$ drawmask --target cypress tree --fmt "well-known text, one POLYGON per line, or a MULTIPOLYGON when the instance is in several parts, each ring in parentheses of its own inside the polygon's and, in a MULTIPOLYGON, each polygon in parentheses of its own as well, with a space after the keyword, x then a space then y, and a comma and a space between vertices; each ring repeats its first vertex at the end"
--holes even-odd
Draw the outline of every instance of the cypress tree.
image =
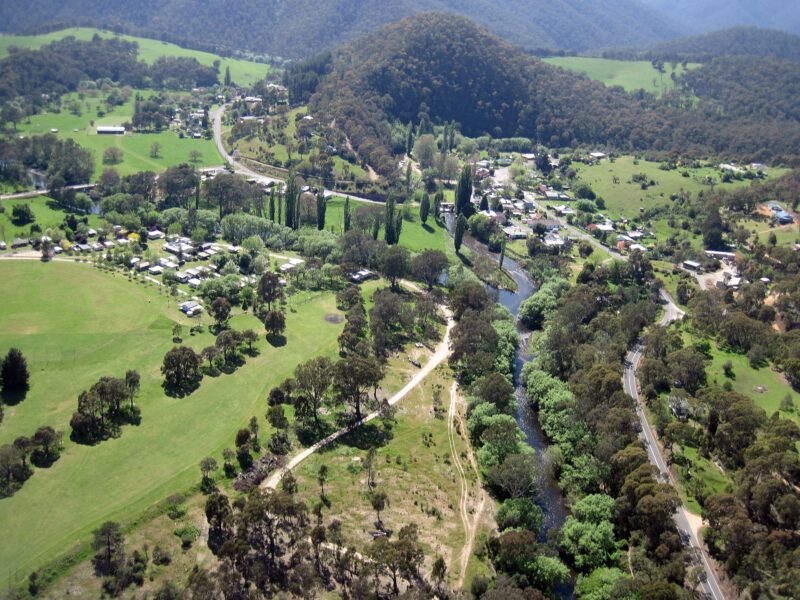
POLYGON ((465 214, 468 218, 472 213, 472 209, 471 200, 473 188, 472 181, 472 170, 470 164, 465 164, 462 170, 456 189, 455 211, 457 215, 465 214))
POLYGON ((322 191, 317 194, 316 200, 317 222, 317 227, 320 231, 325 228, 326 214, 326 208, 327 202, 322 191))
POLYGON ((29 388, 29 374, 27 366, 27 362, 21 350, 15 348, 11 348, 3 360, 0 369, 0 383, 4 392, 26 392, 29 388))
POLYGON ((459 253, 463 241, 463 237, 465 232, 467 228, 467 218, 462 214, 458 216, 458 217, 454 234, 454 246, 457 254, 459 253))
POLYGON ((393 233, 394 245, 399 243, 400 236, 402 229, 403 220, 402 211, 396 210, 394 218, 394 229, 393 233))
POLYGON ((502 270, 505 257, 506 245, 506 239, 504 236, 501 243, 501 252, 499 262, 499 266, 502 270))
POLYGON ((411 122, 409 122, 407 128, 406 150, 406 154, 410 157, 413 149, 414 138, 413 133, 413 126, 411 122))
POLYGON ((298 199, 299 191, 297 187, 296 177, 294 171, 290 170, 287 180, 285 196, 286 200, 286 207, 285 224, 286 226, 296 230, 299 224, 296 222, 298 199))
POLYGON ((350 210, 350 201, 348 196, 345 199, 343 215, 343 232, 346 232, 350 230, 351 219, 350 210))
POLYGON ((434 217, 436 221, 439 221, 441 217, 441 206, 444 200, 444 194, 442 190, 438 190, 436 194, 434 200, 434 217))
POLYGON ((395 232, 395 201, 393 195, 390 194, 385 205, 385 229, 384 236, 385 242, 389 245, 394 244, 395 232))
POLYGON ((232 82, 231 77, 230 68, 231 67, 227 66, 226 67, 224 78, 224 84, 227 88, 228 87, 230 86, 232 82))
POLYGON ((270 193, 269 204, 269 219, 274 222, 275 220, 275 193, 273 188, 270 193))
POLYGON ((423 224, 426 224, 430 211, 430 201, 429 197, 426 192, 422 197, 420 205, 420 218, 423 224))
POLYGON ((283 194, 277 198, 277 223, 281 225, 283 218, 283 206, 285 197, 283 194))

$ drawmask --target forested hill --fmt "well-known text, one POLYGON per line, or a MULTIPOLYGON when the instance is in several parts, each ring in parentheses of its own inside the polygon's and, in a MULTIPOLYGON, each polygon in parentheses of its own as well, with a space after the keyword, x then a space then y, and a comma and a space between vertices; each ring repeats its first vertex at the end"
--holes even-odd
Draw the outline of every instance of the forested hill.
MULTIPOLYGON (((663 102, 645 94, 633 95, 549 65, 496 38, 466 19, 437 14, 426 14, 393 24, 334 53, 332 72, 325 76, 310 102, 312 111, 335 119, 361 153, 380 173, 391 174, 396 166, 389 123, 393 121, 418 123, 423 112, 434 122, 456 121, 466 135, 521 136, 549 146, 604 145, 625 150, 650 150, 770 160, 778 156, 800 155, 800 123, 785 114, 746 114, 740 109, 730 116, 719 110, 730 99, 717 97, 713 90, 705 91, 708 100, 694 109, 692 97, 671 96, 663 102)), ((729 76, 722 69, 717 77, 729 76)))
POLYGON ((191 44, 195 47, 241 49, 293 58, 306 56, 375 30, 383 25, 422 11, 436 11, 464 15, 482 24, 497 34, 527 48, 570 49, 580 51, 600 47, 642 45, 664 40, 679 34, 679 30, 660 14, 643 6, 639 0, 507 0, 374 0, 275 0, 141 0, 134 2, 127 0, 4 0, 0 5, 0 30, 16 33, 33 33, 44 28, 52 30, 57 25, 86 25, 119 28, 131 33, 191 44))
POLYGON ((628 50, 605 52, 604 57, 615 58, 675 61, 704 62, 717 57, 749 56, 754 57, 771 57, 787 60, 800 61, 800 36, 782 31, 741 26, 704 34, 671 40, 657 44, 645 50, 628 50))
POLYGON ((671 15, 689 29, 698 32, 712 31, 738 25, 745 25, 777 29, 800 34, 800 12, 796 0, 641 0, 644 4, 671 15))

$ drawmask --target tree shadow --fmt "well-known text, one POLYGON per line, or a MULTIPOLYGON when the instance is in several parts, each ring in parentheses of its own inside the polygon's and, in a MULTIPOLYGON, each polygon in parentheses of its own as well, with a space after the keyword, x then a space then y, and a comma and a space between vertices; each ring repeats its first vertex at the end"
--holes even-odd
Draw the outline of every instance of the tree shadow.
POLYGON ((473 267, 473 263, 468 257, 464 255, 459 251, 456 254, 459 259, 464 266, 468 268, 472 268, 473 267))
POLYGON ((228 360, 223 362, 219 369, 221 372, 229 375, 234 373, 237 369, 245 364, 245 359, 240 355, 236 355, 238 356, 232 357, 228 360))
POLYGON ((335 425, 329 422, 322 421, 318 426, 312 423, 306 426, 297 426, 296 433, 299 443, 307 447, 323 439, 335 431, 335 425))
POLYGON ((162 387, 166 395, 173 398, 186 398, 199 388, 201 378, 197 378, 197 379, 187 382, 180 386, 169 386, 166 382, 162 383, 162 387))
POLYGON ((391 440, 392 435, 374 423, 369 423, 358 426, 340 439, 342 445, 353 447, 363 450, 367 450, 373 447, 382 447, 391 440))
POLYGON ((274 347, 281 347, 285 346, 287 342, 287 338, 283 335, 268 334, 266 337, 267 341, 274 347))
POLYGON ((14 406, 18 404, 24 400, 27 394, 28 390, 20 391, 9 391, 3 390, 0 394, 0 398, 2 398, 3 403, 8 406, 14 406))
POLYGON ((427 233, 433 233, 436 231, 431 226, 426 223, 424 223, 423 222, 422 227, 427 233))

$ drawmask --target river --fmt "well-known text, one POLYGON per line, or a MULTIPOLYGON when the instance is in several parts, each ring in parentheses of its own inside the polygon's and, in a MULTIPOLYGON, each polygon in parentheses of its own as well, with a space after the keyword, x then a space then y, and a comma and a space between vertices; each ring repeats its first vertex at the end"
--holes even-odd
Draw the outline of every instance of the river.
MULTIPOLYGON (((534 449, 537 475, 537 503, 543 511, 543 525, 539 535, 540 542, 546 542, 549 530, 561 528, 568 513, 562 492, 553 475, 548 456, 548 441, 540 426, 536 412, 531 409, 527 400, 526 390, 520 381, 520 374, 525 364, 531 361, 533 357, 527 351, 527 343, 530 333, 523 327, 518 318, 520 305, 537 290, 535 285, 525 269, 512 259, 506 256, 502 266, 516 282, 517 291, 501 290, 487 286, 497 297, 497 301, 509 310, 517 320, 517 327, 520 337, 520 346, 516 356, 514 375, 515 393, 517 402, 516 421, 525 435, 527 443, 534 449)), ((499 254, 489 252, 486 247, 465 235, 462 244, 474 252, 499 262, 499 254)), ((556 587, 555 595, 562 600, 574 599, 574 581, 556 587)), ((454 220, 451 214, 446 214, 446 222, 452 235, 454 220)))

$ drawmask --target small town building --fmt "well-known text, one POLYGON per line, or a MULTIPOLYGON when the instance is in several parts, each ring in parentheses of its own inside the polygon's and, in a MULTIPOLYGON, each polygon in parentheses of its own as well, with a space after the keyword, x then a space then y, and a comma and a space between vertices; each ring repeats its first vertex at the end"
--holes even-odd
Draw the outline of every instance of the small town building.
POLYGON ((96 133, 99 135, 124 135, 126 131, 125 127, 121 126, 98 126, 96 129, 96 133))

